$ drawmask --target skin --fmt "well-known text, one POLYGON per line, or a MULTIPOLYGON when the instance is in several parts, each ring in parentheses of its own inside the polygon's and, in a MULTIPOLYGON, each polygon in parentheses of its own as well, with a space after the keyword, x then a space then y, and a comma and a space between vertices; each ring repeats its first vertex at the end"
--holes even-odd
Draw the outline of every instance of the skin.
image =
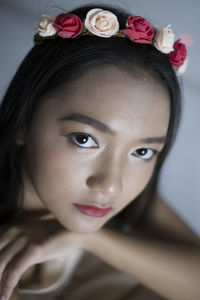
MULTIPOLYGON (((41 283, 47 286, 60 277, 60 269, 55 275, 55 266, 58 258, 68 255, 76 249, 85 249, 114 267, 136 278, 144 285, 168 299, 199 299, 199 248, 186 242, 181 231, 185 232, 182 225, 177 229, 173 224, 171 217, 167 219, 167 224, 171 226, 172 230, 169 234, 169 240, 163 241, 162 221, 157 223, 156 228, 161 229, 161 240, 150 239, 136 234, 130 236, 105 228, 99 229, 112 217, 132 201, 145 187, 151 177, 156 161, 156 156, 147 162, 143 157, 136 157, 136 149, 151 148, 161 152, 163 144, 147 144, 139 140, 146 138, 165 136, 169 121, 169 94, 158 79, 136 70, 126 71, 113 66, 102 66, 85 73, 69 86, 64 86, 53 93, 46 94, 43 98, 43 103, 37 110, 29 127, 19 134, 17 141, 21 145, 22 163, 24 183, 24 211, 29 210, 32 216, 34 210, 46 210, 52 219, 46 219, 53 224, 45 224, 43 219, 25 222, 20 218, 18 226, 10 229, 15 229, 12 245, 1 257, 3 265, 13 257, 3 273, 1 293, 9 297, 20 278, 22 286, 29 277, 28 288, 32 283, 31 276, 34 272, 35 263, 40 265, 41 283), (88 115, 106 124, 114 131, 115 135, 106 134, 88 125, 72 121, 57 121, 64 116, 73 112, 88 115), (73 207, 72 202, 87 204, 113 205, 113 210, 104 217, 100 218, 83 215, 73 207), (81 148, 74 136, 72 144, 66 136, 75 132, 90 133, 98 143, 91 139, 85 141, 81 148), (183 239, 182 243, 169 241, 176 229, 183 239), (52 270, 55 276, 52 280, 48 270, 52 270), (20 255, 15 251, 21 247, 20 255), (20 246, 19 241, 25 243, 20 246)), ((16 290, 10 300, 20 299, 16 290)), ((139 289, 140 298, 144 298, 139 289)))
MULTIPOLYGON (((143 148, 161 151, 164 145, 163 143, 148 144, 140 141, 145 138, 166 136, 170 113, 169 94, 159 81, 148 75, 136 76, 134 72, 126 71, 116 66, 110 66, 97 67, 88 71, 68 85, 62 87, 48 95, 44 95, 44 100, 35 113, 29 127, 19 134, 17 143, 21 145, 22 163, 24 186, 24 209, 48 209, 63 226, 71 231, 82 233, 88 233, 97 231, 110 219, 130 203, 144 189, 151 177, 157 158, 157 154, 147 161, 141 156, 137 157, 136 150, 143 148), (58 121, 62 117, 72 112, 87 115, 106 124, 113 130, 115 134, 104 133, 89 125, 74 121, 58 121), (112 206, 113 208, 105 217, 95 217, 84 215, 74 207, 72 203, 112 206), (66 137, 73 132, 80 132, 94 136, 81 143, 74 135, 73 143, 66 137)), ((153 151, 149 150, 146 155, 151 155, 153 151)))

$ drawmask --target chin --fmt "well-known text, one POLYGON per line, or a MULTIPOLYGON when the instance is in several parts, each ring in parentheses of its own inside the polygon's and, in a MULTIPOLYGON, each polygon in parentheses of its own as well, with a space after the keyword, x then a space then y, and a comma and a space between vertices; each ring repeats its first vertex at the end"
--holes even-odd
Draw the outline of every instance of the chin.
POLYGON ((101 229, 107 221, 107 220, 108 219, 104 220, 101 218, 96 218, 87 216, 71 215, 57 215, 56 218, 58 222, 64 226, 67 230, 78 233, 92 233, 97 231, 101 229))
POLYGON ((103 225, 98 226, 94 226, 94 224, 85 223, 83 224, 70 224, 66 225, 65 223, 65 225, 63 224, 64 227, 70 231, 78 233, 93 233, 101 229, 103 225))

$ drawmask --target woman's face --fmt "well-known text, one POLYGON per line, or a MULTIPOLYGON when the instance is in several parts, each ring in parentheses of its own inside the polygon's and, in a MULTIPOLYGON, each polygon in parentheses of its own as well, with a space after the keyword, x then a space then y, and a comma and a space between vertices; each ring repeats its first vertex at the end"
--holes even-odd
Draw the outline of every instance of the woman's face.
POLYGON ((167 90, 159 83, 148 75, 137 77, 114 66, 101 66, 86 73, 74 81, 68 87, 64 87, 58 91, 45 96, 45 100, 34 114, 32 122, 25 132, 23 140, 24 146, 22 152, 23 156, 24 200, 24 208, 47 208, 63 226, 72 231, 87 233, 97 231, 112 217, 118 213, 139 195, 149 181, 154 169, 158 153, 162 150, 167 131, 170 114, 169 96, 167 90), (74 204, 87 205, 98 205, 102 207, 113 207, 105 216, 92 215, 79 211, 74 204))

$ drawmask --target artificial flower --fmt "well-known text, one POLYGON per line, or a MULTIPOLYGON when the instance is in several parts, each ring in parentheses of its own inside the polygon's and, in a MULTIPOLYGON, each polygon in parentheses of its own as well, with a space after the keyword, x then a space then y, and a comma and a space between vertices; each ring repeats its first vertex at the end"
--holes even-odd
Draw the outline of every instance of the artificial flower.
POLYGON ((122 32, 128 36, 130 40, 139 43, 151 43, 154 33, 154 31, 150 23, 142 17, 138 16, 135 17, 129 16, 127 20, 126 29, 123 29, 122 32))
POLYGON ((156 33, 154 40, 154 44, 155 48, 162 52, 167 54, 174 50, 173 46, 174 42, 174 34, 171 29, 170 26, 171 26, 169 23, 169 25, 164 28, 163 28, 156 33))
POLYGON ((54 25, 55 29, 58 31, 58 35, 63 38, 74 38, 79 35, 82 31, 83 27, 81 19, 76 15, 72 14, 61 14, 56 17, 54 25))
POLYGON ((38 31, 39 35, 43 37, 51 36, 55 35, 57 31, 56 30, 53 25, 54 21, 53 19, 48 16, 44 15, 42 16, 41 16, 35 27, 38 31))
POLYGON ((170 61, 173 65, 174 66, 178 68, 179 67, 183 64, 186 58, 187 54, 187 52, 185 44, 181 43, 179 38, 173 45, 174 51, 170 52, 168 55, 168 57, 170 61))
POLYGON ((117 18, 112 12, 108 11, 98 8, 94 9, 92 9, 87 13, 85 21, 85 27, 92 33, 100 37, 104 37, 108 38, 115 34, 119 29, 119 23, 117 18))

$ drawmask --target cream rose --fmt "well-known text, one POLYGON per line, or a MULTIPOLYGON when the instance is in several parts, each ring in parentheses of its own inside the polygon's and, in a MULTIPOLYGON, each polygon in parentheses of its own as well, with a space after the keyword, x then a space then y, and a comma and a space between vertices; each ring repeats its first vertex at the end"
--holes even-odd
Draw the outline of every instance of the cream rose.
POLYGON ((54 21, 53 19, 48 16, 44 15, 39 19, 39 20, 36 25, 36 29, 38 30, 40 36, 45 37, 54 35, 57 32, 53 25, 54 21))
POLYGON ((110 37, 116 33, 119 29, 119 23, 117 18, 112 12, 100 9, 101 8, 97 8, 89 11, 86 16, 85 23, 85 27, 91 32, 95 35, 102 37, 106 37, 106 38, 110 37))
POLYGON ((170 26, 171 26, 169 23, 169 25, 157 32, 157 33, 154 39, 154 44, 155 48, 156 48, 160 51, 167 54, 174 50, 173 48, 174 40, 174 34, 171 29, 170 26))

